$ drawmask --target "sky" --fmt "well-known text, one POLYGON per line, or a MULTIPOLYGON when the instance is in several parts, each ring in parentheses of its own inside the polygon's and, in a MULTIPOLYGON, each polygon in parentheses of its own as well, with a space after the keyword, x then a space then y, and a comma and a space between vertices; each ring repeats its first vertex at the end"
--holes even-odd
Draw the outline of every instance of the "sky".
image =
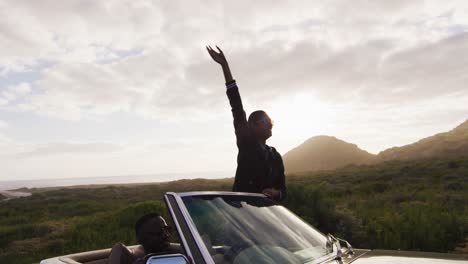
POLYGON ((166 173, 219 172, 221 177, 234 176, 237 152, 231 114, 221 69, 207 54, 205 45, 217 45, 223 49, 239 87, 246 113, 263 108, 274 120, 273 137, 266 142, 283 154, 313 136, 330 135, 355 144, 373 154, 390 147, 408 144, 433 134, 450 130, 468 118, 468 3, 464 1, 364 1, 360 0, 348 1, 221 1, 217 0, 193 1, 160 0, 100 1, 82 0, 52 1, 0 0, 0 180, 87 177, 166 173))

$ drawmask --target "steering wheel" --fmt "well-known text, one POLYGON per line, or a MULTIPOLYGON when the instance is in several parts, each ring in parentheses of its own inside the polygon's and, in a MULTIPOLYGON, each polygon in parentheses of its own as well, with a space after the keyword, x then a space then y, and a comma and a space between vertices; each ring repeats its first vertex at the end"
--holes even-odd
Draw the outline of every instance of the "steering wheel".
POLYGON ((224 255, 225 259, 229 261, 229 263, 233 263, 233 262, 236 258, 238 254, 247 248, 254 246, 244 243, 236 243, 236 244, 229 246, 231 247, 225 248, 224 255))

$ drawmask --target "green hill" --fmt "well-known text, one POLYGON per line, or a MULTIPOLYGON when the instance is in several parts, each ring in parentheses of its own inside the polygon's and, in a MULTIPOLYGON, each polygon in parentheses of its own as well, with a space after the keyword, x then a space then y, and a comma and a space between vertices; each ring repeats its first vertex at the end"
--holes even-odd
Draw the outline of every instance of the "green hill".
POLYGON ((376 155, 371 154, 359 148, 355 145, 330 136, 317 136, 309 139, 300 145, 285 154, 283 158, 287 174, 309 171, 331 170, 350 165, 370 164, 394 160, 412 160, 436 158, 455 158, 463 156, 468 156, 468 120, 448 132, 442 133, 426 138, 422 139, 415 143, 399 147, 394 147, 383 151, 376 155))
POLYGON ((287 174, 315 170, 330 170, 352 164, 367 164, 371 163, 375 156, 359 148, 354 144, 348 143, 334 137, 326 136, 317 136, 309 139, 299 146, 289 151, 283 156, 286 172, 287 174))
POLYGON ((441 133, 421 140, 415 143, 400 147, 396 147, 385 150, 378 154, 378 161, 397 160, 409 160, 433 158, 439 157, 450 158, 468 155, 468 120, 448 132, 441 133))

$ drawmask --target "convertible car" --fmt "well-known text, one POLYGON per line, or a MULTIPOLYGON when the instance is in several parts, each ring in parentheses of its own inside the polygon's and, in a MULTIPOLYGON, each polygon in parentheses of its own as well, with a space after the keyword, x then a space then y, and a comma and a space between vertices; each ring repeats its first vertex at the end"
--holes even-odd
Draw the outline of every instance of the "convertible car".
MULTIPOLYGON (((230 264, 253 263, 257 264, 276 263, 293 264, 314 263, 353 263, 357 264, 372 263, 422 263, 457 264, 468 263, 468 255, 381 250, 353 249, 347 241, 337 238, 330 234, 326 235, 311 226, 286 208, 277 204, 263 195, 259 194, 222 192, 190 192, 186 193, 166 193, 164 199, 173 221, 181 243, 173 246, 180 248, 180 254, 152 255, 147 256, 147 264, 230 264)), ((41 264, 67 264, 88 263, 97 264, 106 263, 111 249, 99 250, 74 254, 43 260, 41 264)))

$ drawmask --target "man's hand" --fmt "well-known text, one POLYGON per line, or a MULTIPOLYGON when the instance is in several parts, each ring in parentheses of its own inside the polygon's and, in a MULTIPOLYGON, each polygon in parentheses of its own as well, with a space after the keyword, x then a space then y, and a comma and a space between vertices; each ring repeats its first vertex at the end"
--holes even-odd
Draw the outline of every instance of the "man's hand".
POLYGON ((262 193, 271 199, 278 199, 280 195, 280 191, 273 188, 267 188, 262 191, 262 193))
POLYGON ((217 46, 216 47, 219 52, 215 51, 211 46, 206 46, 206 48, 209 54, 212 58, 212 59, 218 63, 222 66, 223 66, 227 65, 227 61, 221 49, 217 46))

